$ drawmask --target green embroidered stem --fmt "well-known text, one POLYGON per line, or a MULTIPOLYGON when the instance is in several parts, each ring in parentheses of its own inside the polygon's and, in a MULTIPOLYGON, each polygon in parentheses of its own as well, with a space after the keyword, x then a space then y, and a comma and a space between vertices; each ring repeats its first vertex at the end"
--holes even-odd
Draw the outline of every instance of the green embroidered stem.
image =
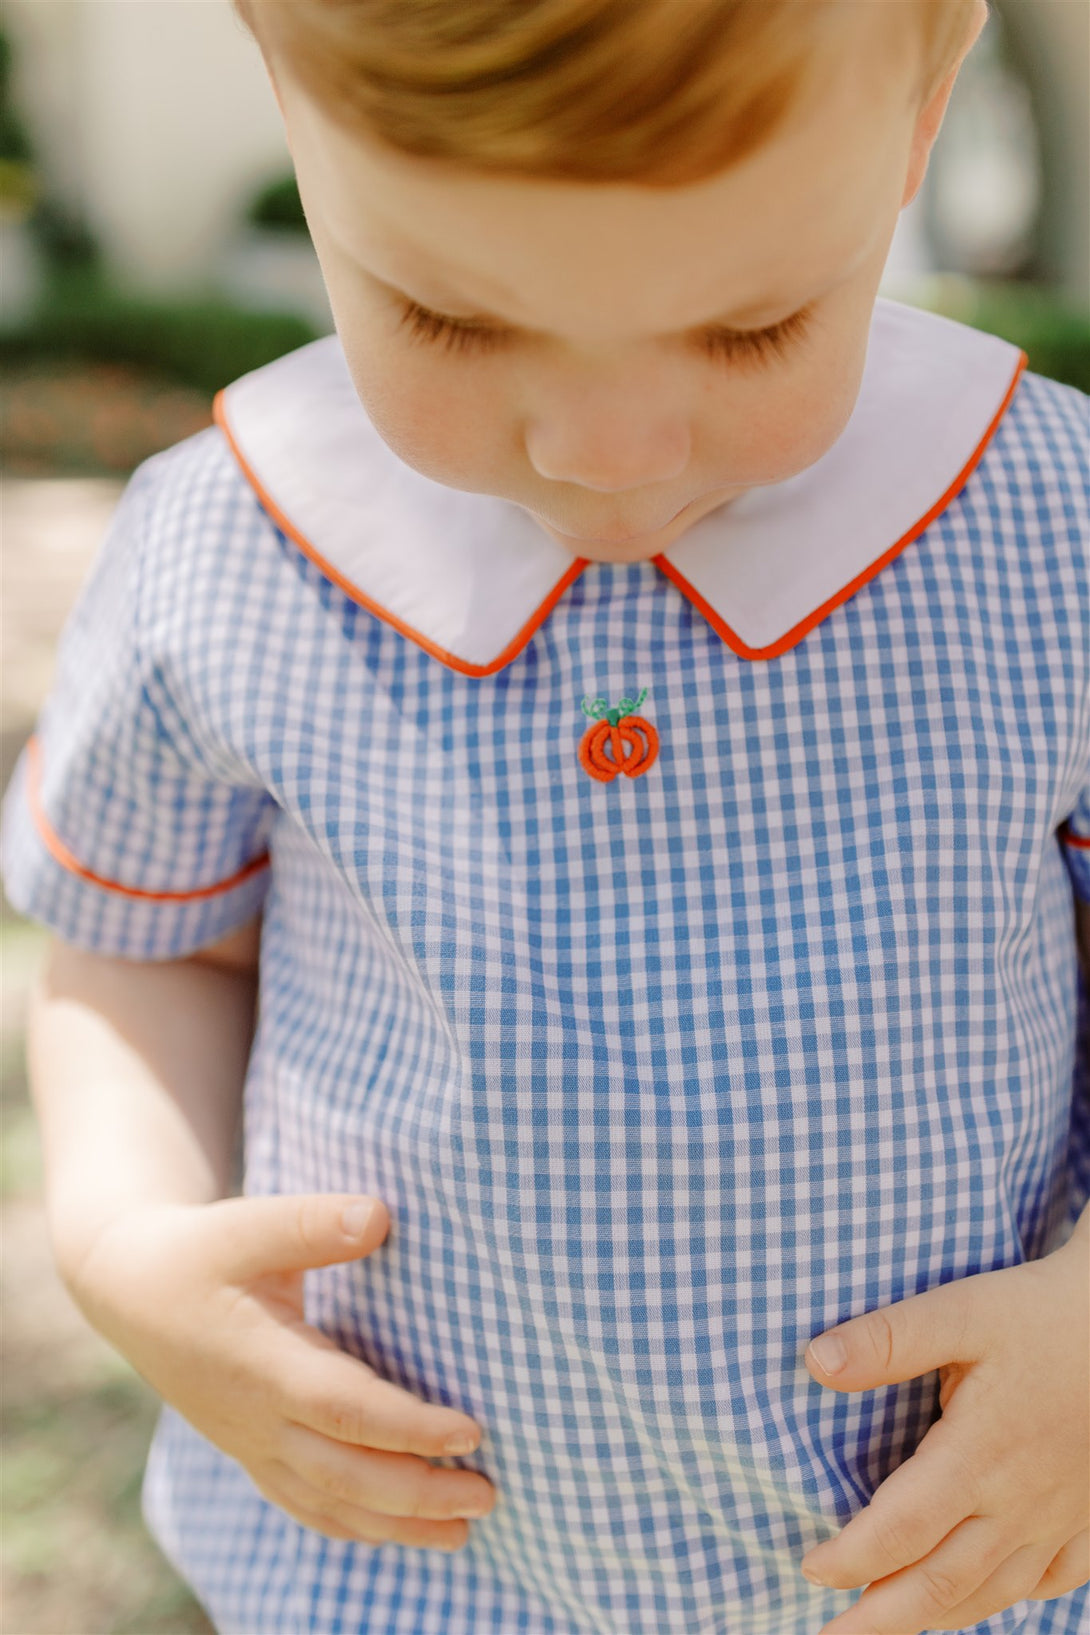
POLYGON ((626 696, 621 699, 616 707, 611 708, 606 698, 598 697, 591 701, 584 695, 581 705, 583 713, 593 720, 607 719, 615 728, 623 718, 636 712, 648 694, 648 687, 643 687, 635 699, 626 696))

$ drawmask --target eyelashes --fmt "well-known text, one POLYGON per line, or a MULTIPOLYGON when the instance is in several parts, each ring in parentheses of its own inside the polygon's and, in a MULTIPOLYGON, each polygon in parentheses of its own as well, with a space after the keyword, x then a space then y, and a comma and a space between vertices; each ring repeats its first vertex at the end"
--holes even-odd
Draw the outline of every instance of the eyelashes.
POLYGON ((765 361, 774 356, 781 359, 789 354, 795 343, 801 341, 809 329, 814 303, 774 325, 762 330, 738 331, 722 328, 713 328, 704 332, 701 341, 702 347, 715 357, 725 357, 731 361, 746 357, 759 361, 765 361))
POLYGON ((456 322, 442 315, 435 313, 415 302, 409 302, 404 308, 400 323, 407 326, 413 336, 434 343, 440 343, 450 352, 488 352, 496 350, 503 344, 505 332, 499 329, 456 322))
MULTIPOLYGON (((784 358, 807 332, 815 303, 811 304, 773 326, 762 330, 744 331, 712 326, 699 336, 699 347, 710 357, 732 361, 767 361, 773 357, 784 358)), ((498 350, 509 342, 512 331, 458 322, 413 302, 407 302, 398 326, 405 326, 414 338, 441 345, 449 352, 486 354, 498 350)))

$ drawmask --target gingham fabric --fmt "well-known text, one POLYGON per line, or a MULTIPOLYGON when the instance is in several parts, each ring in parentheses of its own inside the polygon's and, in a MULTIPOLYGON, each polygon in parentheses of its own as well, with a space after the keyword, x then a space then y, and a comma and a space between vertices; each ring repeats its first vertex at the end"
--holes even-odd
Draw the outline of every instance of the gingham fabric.
MULTIPOLYGON (((269 520, 216 427, 153 458, 133 477, 64 637, 55 688, 4 800, 2 866, 11 903, 78 945, 145 961, 193 952, 264 909, 259 1022, 246 1085, 245 1188, 252 1193, 358 1190, 384 1197, 394 1220, 388 1243, 367 1260, 307 1274, 307 1315, 340 1345, 416 1394, 466 1410, 485 1428, 474 1465, 496 1482, 500 1503, 457 1555, 333 1541, 295 1524, 170 1409, 159 1420, 144 1488, 147 1524, 222 1631, 235 1635, 811 1635, 854 1595, 811 1588, 797 1570, 806 1549, 835 1534, 914 1448, 938 1412, 936 1376, 847 1396, 822 1390, 801 1363, 807 1340, 832 1324, 940 1284, 1042 1255, 1062 1242, 1090 1192, 1090 1038, 1078 1025, 1072 888, 1090 900, 1090 622, 1086 398, 1027 373, 969 483, 916 540, 789 651, 764 663, 739 658, 654 563, 588 566, 512 663, 482 679, 446 667, 336 586, 269 520), (583 696, 636 694, 661 743, 645 776, 596 782, 579 763, 583 696)), ((1086 1589, 1046 1602, 1023 1602, 975 1627, 992 1635, 1076 1635, 1087 1628, 1086 1589)))

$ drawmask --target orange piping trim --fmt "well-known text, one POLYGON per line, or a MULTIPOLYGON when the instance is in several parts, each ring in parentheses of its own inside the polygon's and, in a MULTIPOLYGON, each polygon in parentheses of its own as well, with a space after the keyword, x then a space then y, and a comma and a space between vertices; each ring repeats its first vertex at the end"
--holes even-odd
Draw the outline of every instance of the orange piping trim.
POLYGON ((1090 849, 1090 836, 1078 836, 1071 831, 1069 822, 1065 820, 1058 830, 1059 838, 1067 845, 1082 849, 1090 849))
POLYGON ((268 852, 254 860, 227 880, 211 886, 186 892, 154 892, 127 887, 88 870, 75 858, 50 825, 40 801, 40 752, 36 734, 27 743, 28 767, 27 795, 32 817, 43 843, 56 862, 73 874, 99 887, 131 898, 149 901, 194 901, 212 897, 232 889, 270 863, 268 852))
POLYGON ((836 608, 846 601, 873 578, 928 527, 962 489, 980 461, 1012 399, 1020 378, 1028 363, 1028 355, 1021 350, 1013 378, 995 415, 970 459, 942 496, 912 528, 863 571, 775 642, 763 648, 750 648, 670 562, 662 554, 652 559, 702 614, 737 655, 751 660, 777 658, 795 646, 836 608))
POLYGON ((576 558, 535 612, 498 656, 487 665, 476 665, 463 660, 433 643, 412 627, 368 597, 333 567, 296 528, 274 502, 243 455, 227 421, 224 399, 226 389, 221 389, 214 398, 212 415, 224 434, 237 461, 263 507, 282 530, 324 574, 352 599, 449 668, 471 677, 485 677, 502 669, 520 653, 543 623, 566 590, 587 566, 587 559, 576 558))

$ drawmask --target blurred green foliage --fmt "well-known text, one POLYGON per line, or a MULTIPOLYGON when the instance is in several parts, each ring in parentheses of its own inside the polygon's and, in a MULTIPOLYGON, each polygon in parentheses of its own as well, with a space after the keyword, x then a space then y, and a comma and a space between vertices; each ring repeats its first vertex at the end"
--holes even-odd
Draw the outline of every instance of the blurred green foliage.
POLYGON ((0 26, 0 215, 24 221, 48 264, 63 267, 78 267, 88 271, 100 266, 101 254, 97 241, 85 222, 51 194, 39 168, 34 148, 11 93, 12 48, 9 39, 0 26))
POLYGON ((33 147, 12 98, 10 85, 12 56, 11 46, 4 31, 0 26, 0 219, 24 219, 32 210, 39 193, 39 183, 33 162, 33 147))
POLYGON ((10 86, 12 55, 12 48, 5 32, 0 26, 0 158, 11 162, 26 163, 33 159, 33 149, 21 119, 13 103, 10 86))
POLYGON ((83 273, 88 279, 97 275, 102 265, 102 251, 95 236, 85 221, 57 199, 47 194, 40 198, 28 223, 48 266, 62 272, 67 269, 74 274, 83 273))
POLYGON ((79 358, 141 365, 163 377, 213 393, 240 376, 319 337, 320 331, 301 315, 242 309, 235 302, 212 296, 181 300, 154 299, 120 291, 96 272, 78 268, 54 269, 35 311, 16 326, 0 329, 0 363, 52 357, 79 358))
POLYGON ((30 213, 38 194, 38 182, 32 166, 24 162, 0 156, 0 215, 22 219, 30 213))
POLYGON ((254 226, 293 230, 305 235, 309 232, 294 172, 290 172, 263 186, 254 197, 245 212, 245 220, 254 226))

